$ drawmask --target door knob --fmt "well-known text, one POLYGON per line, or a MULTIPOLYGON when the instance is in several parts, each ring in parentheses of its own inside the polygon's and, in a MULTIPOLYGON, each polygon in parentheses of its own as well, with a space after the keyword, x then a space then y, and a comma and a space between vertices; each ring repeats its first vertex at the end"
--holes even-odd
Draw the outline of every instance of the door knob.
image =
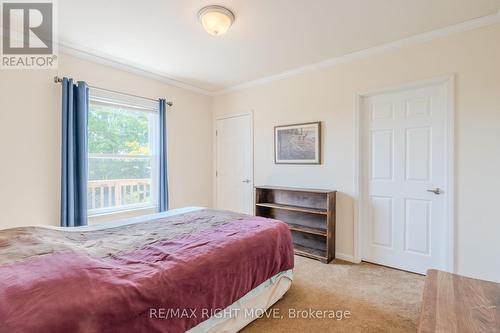
POLYGON ((241 182, 248 183, 252 182, 248 179, 246 179, 241 182))
POLYGON ((428 189, 427 192, 431 192, 437 195, 441 194, 442 192, 440 188, 437 188, 433 189, 428 189))

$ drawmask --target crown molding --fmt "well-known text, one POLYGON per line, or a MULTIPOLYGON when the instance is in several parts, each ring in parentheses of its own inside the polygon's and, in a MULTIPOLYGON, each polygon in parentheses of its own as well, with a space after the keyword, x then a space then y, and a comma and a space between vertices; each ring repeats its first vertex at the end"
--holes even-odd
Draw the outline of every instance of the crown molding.
POLYGON ((73 56, 77 58, 109 66, 121 70, 144 77, 154 79, 176 87, 184 89, 207 96, 214 96, 214 93, 189 84, 170 77, 164 74, 158 73, 153 70, 145 68, 139 65, 108 55, 100 53, 94 50, 90 50, 79 46, 75 46, 59 41, 59 52, 73 56))
POLYGON ((359 51, 355 52, 316 63, 300 67, 274 75, 246 82, 223 89, 214 93, 215 96, 226 94, 231 92, 238 91, 274 81, 283 79, 324 68, 333 66, 339 64, 351 62, 360 59, 408 46, 429 41, 440 38, 468 31, 495 24, 500 22, 500 8, 497 13, 477 18, 443 28, 420 34, 359 51))

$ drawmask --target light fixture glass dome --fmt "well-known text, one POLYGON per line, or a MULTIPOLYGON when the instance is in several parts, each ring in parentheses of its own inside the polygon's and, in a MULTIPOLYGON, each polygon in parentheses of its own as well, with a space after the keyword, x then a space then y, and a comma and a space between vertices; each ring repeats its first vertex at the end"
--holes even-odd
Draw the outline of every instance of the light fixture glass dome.
POLYGON ((217 36, 221 35, 227 32, 229 28, 233 23, 235 18, 233 13, 228 9, 224 7, 220 6, 213 5, 202 8, 198 13, 198 17, 200 22, 204 28, 210 35, 217 36))

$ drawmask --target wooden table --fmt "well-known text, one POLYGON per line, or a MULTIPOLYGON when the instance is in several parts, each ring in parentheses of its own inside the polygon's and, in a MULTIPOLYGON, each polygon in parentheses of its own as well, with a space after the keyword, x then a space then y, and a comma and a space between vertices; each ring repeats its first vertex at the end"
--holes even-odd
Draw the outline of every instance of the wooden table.
POLYGON ((465 332, 496 333, 500 332, 500 284, 465 277, 437 270, 429 270, 427 274, 419 323, 418 332, 422 333, 435 332, 465 332))

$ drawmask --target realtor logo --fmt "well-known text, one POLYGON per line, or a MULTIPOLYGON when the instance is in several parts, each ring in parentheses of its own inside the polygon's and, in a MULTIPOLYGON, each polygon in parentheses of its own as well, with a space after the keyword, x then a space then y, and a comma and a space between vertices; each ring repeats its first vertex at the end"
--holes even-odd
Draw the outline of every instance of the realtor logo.
POLYGON ((2 1, 2 50, 1 69, 18 69, 55 68, 57 65, 57 56, 55 52, 57 45, 55 42, 55 2, 50 0, 36 2, 12 1, 2 1))

